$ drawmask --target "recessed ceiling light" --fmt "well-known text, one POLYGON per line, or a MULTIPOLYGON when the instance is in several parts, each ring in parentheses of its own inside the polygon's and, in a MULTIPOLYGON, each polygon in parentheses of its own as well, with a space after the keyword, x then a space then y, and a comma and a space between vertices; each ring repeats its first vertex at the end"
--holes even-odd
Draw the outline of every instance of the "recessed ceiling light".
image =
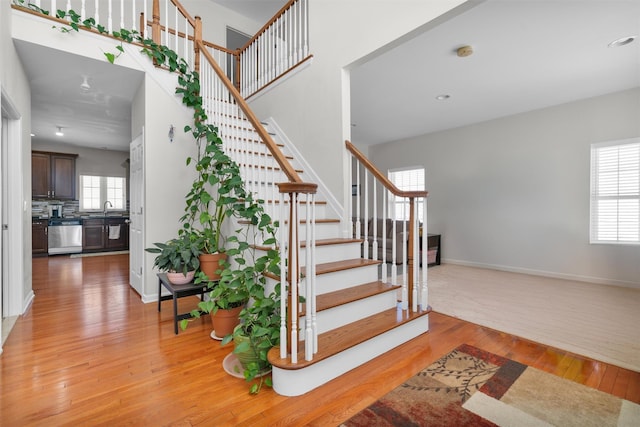
POLYGON ((440 100, 440 101, 449 99, 450 97, 450 95, 446 94, 443 94, 436 96, 435 100, 440 100))
POLYGON ((619 47, 627 45, 633 42, 637 37, 638 36, 626 36, 628 37, 623 37, 613 41, 608 44, 608 47, 619 47))
POLYGON ((62 130, 62 127, 57 127, 56 136, 64 136, 64 134, 62 130))
POLYGON ((35 137, 35 134, 33 133, 30 134, 31 137, 35 137))

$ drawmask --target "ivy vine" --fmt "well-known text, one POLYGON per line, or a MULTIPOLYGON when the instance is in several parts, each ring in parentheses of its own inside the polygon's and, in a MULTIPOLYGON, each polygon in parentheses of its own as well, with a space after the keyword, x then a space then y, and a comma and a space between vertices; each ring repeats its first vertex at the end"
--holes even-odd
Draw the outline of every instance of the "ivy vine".
MULTIPOLYGON (((149 57, 155 64, 178 74, 178 84, 175 93, 181 95, 182 103, 193 110, 193 123, 184 127, 184 132, 190 132, 196 141, 198 149, 198 159, 187 158, 187 164, 194 163, 200 180, 220 187, 226 196, 225 215, 241 219, 255 227, 254 241, 261 237, 265 246, 274 247, 277 240, 276 235, 279 224, 265 212, 262 200, 254 200, 253 195, 245 189, 244 183, 240 176, 240 167, 223 150, 217 127, 209 123, 200 93, 200 73, 190 69, 186 61, 169 48, 141 35, 138 31, 122 29, 110 33, 104 26, 97 24, 94 18, 83 19, 75 10, 57 10, 54 17, 68 22, 64 27, 52 26, 65 33, 78 32, 82 28, 111 36, 120 41, 120 45, 116 47, 117 52, 103 52, 108 62, 113 63, 124 51, 122 43, 138 44, 142 46, 141 52, 149 57), (224 172, 227 178, 220 180, 208 174, 224 172)), ((241 282, 246 286, 252 302, 240 315, 244 334, 249 336, 251 345, 259 354, 261 360, 267 364, 267 350, 280 343, 280 282, 276 285, 274 291, 267 295, 265 272, 280 278, 280 257, 277 249, 268 250, 265 255, 255 258, 255 251, 248 242, 249 227, 243 227, 227 238, 227 243, 231 245, 225 249, 226 253, 235 260, 237 267, 227 266, 221 281, 236 285, 241 282), (247 264, 248 257, 254 260, 252 265, 247 264)), ((182 236, 193 233, 196 226, 196 210, 192 211, 194 188, 187 196, 186 214, 181 218, 184 227, 178 232, 182 236)), ((16 5, 50 17, 50 12, 24 0, 12 0, 16 5)), ((270 378, 260 378, 250 386, 251 394, 258 393, 263 383, 271 385, 270 378)), ((249 366, 244 373, 246 381, 254 380, 260 372, 257 366, 249 366)), ((211 310, 211 304, 201 306, 211 310)))

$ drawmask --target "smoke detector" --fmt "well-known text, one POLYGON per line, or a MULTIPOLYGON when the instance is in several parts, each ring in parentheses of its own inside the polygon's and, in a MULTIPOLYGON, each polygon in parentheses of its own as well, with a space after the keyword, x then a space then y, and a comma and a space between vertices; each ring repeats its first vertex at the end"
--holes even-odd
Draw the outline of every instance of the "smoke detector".
POLYGON ((467 45, 460 47, 456 50, 457 57, 465 57, 469 56, 473 53, 473 49, 471 46, 467 45))

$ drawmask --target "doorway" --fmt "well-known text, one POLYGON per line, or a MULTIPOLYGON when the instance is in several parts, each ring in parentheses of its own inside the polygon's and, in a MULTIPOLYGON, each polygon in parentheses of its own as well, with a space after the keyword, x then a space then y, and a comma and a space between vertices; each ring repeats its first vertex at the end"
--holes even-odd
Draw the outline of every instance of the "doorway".
POLYGON ((6 338, 18 315, 22 314, 33 296, 32 292, 25 299, 24 290, 24 263, 23 220, 22 215, 23 211, 22 194, 23 190, 22 177, 23 172, 21 158, 22 145, 21 138, 21 120, 18 111, 3 90, 1 100, 0 151, 0 296, 1 302, 0 306, 2 322, 2 343, 6 338))

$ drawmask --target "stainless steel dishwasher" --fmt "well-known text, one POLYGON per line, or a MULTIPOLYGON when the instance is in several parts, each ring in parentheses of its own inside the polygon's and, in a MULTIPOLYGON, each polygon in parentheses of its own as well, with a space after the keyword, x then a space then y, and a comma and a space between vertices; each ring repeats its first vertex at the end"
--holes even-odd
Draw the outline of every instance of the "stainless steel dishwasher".
POLYGON ((82 252, 82 221, 79 219, 50 219, 48 223, 48 254, 65 254, 78 253, 82 252))

